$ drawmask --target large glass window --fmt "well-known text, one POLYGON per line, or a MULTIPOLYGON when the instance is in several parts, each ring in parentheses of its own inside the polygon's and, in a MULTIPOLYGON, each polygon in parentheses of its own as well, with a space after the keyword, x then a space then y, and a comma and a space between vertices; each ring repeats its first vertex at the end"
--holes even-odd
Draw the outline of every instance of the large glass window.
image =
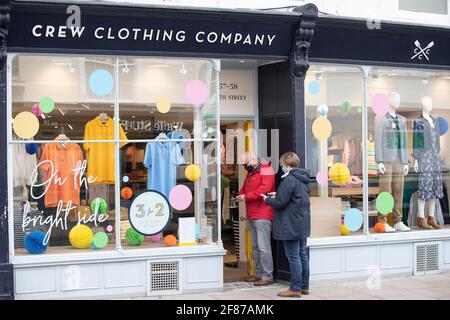
POLYGON ((371 232, 395 232, 413 230, 428 230, 445 228, 450 222, 448 196, 450 150, 449 146, 448 121, 450 114, 450 72, 445 72, 408 69, 377 68, 372 67, 368 81, 368 94, 371 109, 368 113, 368 135, 372 139, 369 150, 369 162, 374 162, 373 173, 369 170, 369 184, 379 188, 378 203, 378 218, 370 221, 371 232))
POLYGON ((9 147, 12 173, 10 180, 12 199, 11 210, 13 214, 15 254, 62 253, 120 248, 138 248, 154 246, 191 245, 214 243, 218 238, 217 203, 217 119, 218 109, 217 100, 218 74, 212 61, 145 58, 16 55, 12 60, 12 85, 11 120, 9 147), (164 232, 154 233, 163 227, 164 232))
POLYGON ((362 234, 363 228, 363 183, 364 177, 362 160, 363 156, 362 141, 363 78, 360 69, 352 67, 325 65, 313 65, 308 72, 305 82, 306 146, 306 161, 305 166, 313 180, 311 184, 311 195, 312 237, 328 237, 351 234, 362 234))

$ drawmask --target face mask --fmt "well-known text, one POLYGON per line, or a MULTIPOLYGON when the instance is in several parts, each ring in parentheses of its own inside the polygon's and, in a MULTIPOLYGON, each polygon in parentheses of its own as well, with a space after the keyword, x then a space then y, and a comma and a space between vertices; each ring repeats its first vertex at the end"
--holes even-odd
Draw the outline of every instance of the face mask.
POLYGON ((285 174, 289 171, 287 167, 283 166, 281 167, 283 174, 285 174))
POLYGON ((249 165, 244 165, 245 170, 249 173, 251 173, 253 170, 253 166, 249 165))

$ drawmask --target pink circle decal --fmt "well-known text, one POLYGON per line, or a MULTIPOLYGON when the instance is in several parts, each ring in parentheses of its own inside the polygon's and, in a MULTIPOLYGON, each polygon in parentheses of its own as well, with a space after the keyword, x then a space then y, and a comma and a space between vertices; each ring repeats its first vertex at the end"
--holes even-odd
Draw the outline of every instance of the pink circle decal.
POLYGON ((328 177, 327 172, 322 170, 317 173, 316 178, 317 182, 321 185, 326 184, 327 180, 328 182, 328 177))
POLYGON ((379 116, 384 116, 388 111, 388 98, 386 95, 382 94, 375 94, 377 95, 373 96, 372 103, 372 109, 375 114, 379 116))
POLYGON ((40 116, 42 115, 42 111, 39 105, 39 103, 38 105, 37 103, 33 105, 32 110, 33 114, 37 115, 35 116, 40 116))
POLYGON ((112 225, 108 225, 106 228, 107 233, 108 232, 112 232, 113 230, 113 226, 112 225))
POLYGON ((202 104, 207 100, 208 96, 208 88, 206 84, 202 81, 200 80, 192 80, 186 85, 185 90, 185 95, 188 101, 194 105, 198 105, 202 104))
POLYGON ((169 201, 172 207, 177 210, 181 211, 187 209, 190 205, 192 201, 192 193, 188 187, 184 185, 178 185, 174 187, 170 190, 169 197, 169 201))

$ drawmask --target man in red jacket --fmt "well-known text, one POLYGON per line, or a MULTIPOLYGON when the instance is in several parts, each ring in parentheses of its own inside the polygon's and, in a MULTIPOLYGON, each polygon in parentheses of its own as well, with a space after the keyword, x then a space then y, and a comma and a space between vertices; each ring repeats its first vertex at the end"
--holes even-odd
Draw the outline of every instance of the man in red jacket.
POLYGON ((246 204, 247 216, 249 222, 252 247, 252 257, 255 267, 255 277, 248 279, 258 286, 269 285, 273 283, 273 261, 271 247, 271 231, 274 212, 273 208, 267 205, 260 195, 275 191, 275 173, 271 166, 268 162, 261 163, 255 154, 245 152, 243 159, 244 166, 248 173, 239 194, 236 198, 237 201, 245 201, 246 204))

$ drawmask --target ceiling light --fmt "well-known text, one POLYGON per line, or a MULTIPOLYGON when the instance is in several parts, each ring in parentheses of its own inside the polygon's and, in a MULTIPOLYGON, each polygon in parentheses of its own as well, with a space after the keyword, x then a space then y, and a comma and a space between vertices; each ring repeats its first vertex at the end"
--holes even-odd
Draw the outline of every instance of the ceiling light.
POLYGON ((80 113, 80 110, 76 110, 76 113, 80 113))
POLYGON ((424 78, 421 80, 422 83, 426 85, 427 83, 428 85, 428 79, 424 78))
POLYGON ((127 74, 129 73, 129 68, 127 63, 125 60, 125 63, 122 69, 123 72, 127 74))
POLYGON ((90 107, 84 104, 82 104, 80 105, 89 110, 90 108, 90 107))
POLYGON ((48 114, 48 118, 51 118, 53 116, 49 115, 48 114))
POLYGON ((75 72, 75 68, 72 63, 69 63, 68 67, 68 71, 71 73, 74 73, 75 72))
POLYGON ((69 123, 68 126, 72 131, 73 129, 73 128, 69 123))
POLYGON ((245 60, 240 60, 240 63, 245 63, 245 60))
POLYGON ((180 69, 180 73, 184 75, 188 74, 187 73, 187 71, 184 64, 183 64, 181 68, 180 69))
POLYGON ((63 116, 65 115, 63 111, 59 108, 58 109, 63 116))
POLYGON ((323 77, 321 72, 317 72, 319 73, 316 73, 316 80, 320 81, 321 79, 322 81, 322 77, 323 77))

